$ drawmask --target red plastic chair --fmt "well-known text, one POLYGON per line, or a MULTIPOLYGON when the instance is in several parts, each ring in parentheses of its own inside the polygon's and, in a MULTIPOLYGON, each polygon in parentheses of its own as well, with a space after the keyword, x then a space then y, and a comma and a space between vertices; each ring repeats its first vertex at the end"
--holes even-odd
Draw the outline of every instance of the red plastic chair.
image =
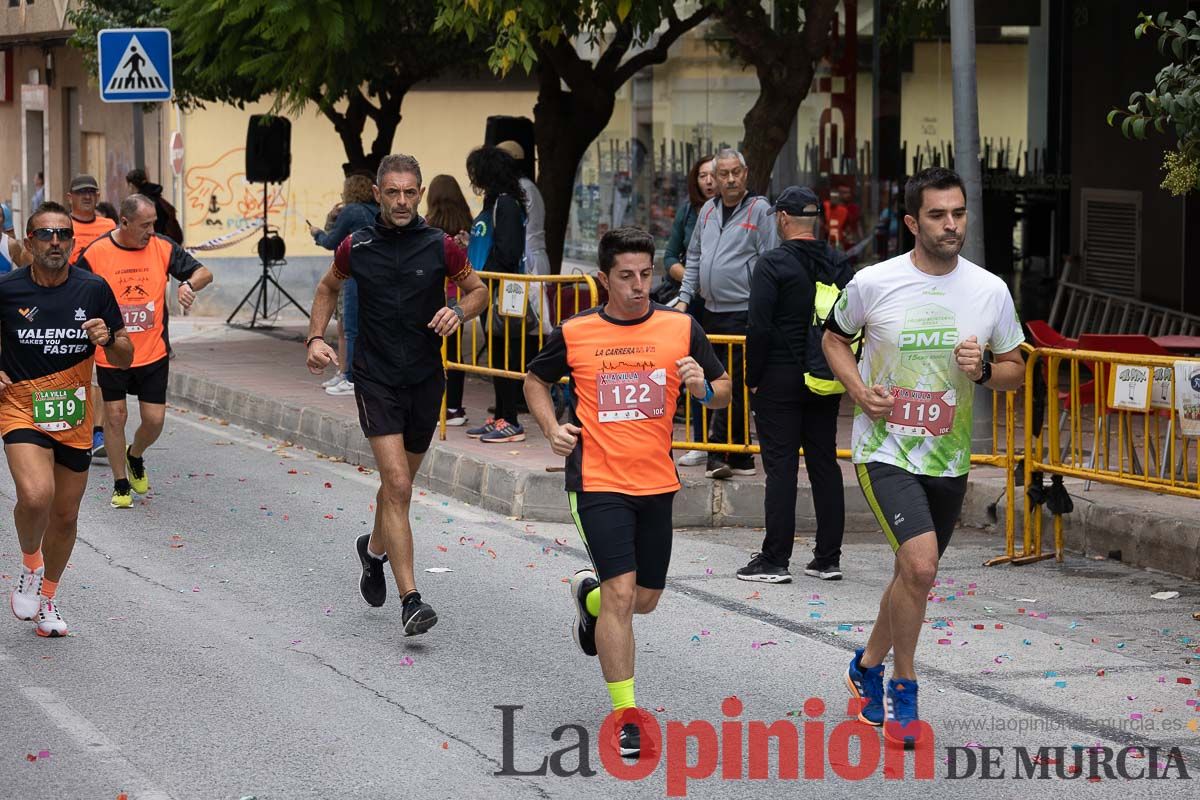
POLYGON ((1041 348, 1074 349, 1078 347, 1078 340, 1068 338, 1057 331, 1046 322, 1041 320, 1031 320, 1026 322, 1026 326, 1036 346, 1041 348))

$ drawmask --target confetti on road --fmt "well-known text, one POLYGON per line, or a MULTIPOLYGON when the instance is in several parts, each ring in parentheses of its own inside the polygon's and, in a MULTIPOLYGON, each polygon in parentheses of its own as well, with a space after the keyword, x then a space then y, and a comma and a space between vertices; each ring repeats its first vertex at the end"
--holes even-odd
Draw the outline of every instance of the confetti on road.
POLYGON ((413 666, 414 662, 413 658, 409 656, 405 656, 399 660, 399 666, 413 666))
POLYGON ((434 574, 447 573, 453 572, 453 570, 449 568, 443 567, 432 567, 427 569, 426 567, 425 572, 434 574))
POLYGON ((1179 591, 1163 591, 1151 595, 1152 599, 1163 600, 1170 600, 1179 597, 1179 591))
POLYGON ((753 641, 750 648, 757 650, 769 646, 778 645, 777 641, 773 640, 768 640, 761 642, 753 641))

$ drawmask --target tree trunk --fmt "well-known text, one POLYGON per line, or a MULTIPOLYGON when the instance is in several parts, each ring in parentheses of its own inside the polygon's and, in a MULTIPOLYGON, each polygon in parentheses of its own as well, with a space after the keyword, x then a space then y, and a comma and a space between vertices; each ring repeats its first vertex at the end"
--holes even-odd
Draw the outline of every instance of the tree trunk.
POLYGON ((604 129, 611 118, 615 102, 615 91, 596 90, 588 93, 590 103, 581 103, 579 93, 563 90, 558 71, 544 54, 538 61, 539 89, 538 98, 534 108, 534 128, 539 167, 538 186, 542 194, 546 211, 545 226, 547 249, 553 275, 561 273, 565 241, 574 194, 575 179, 580 161, 593 141, 604 129))
POLYGON ((806 3, 803 27, 790 30, 775 30, 759 0, 730 0, 720 15, 733 36, 732 49, 739 59, 754 67, 760 84, 760 93, 754 105, 745 115, 743 152, 749 169, 749 190, 761 194, 765 193, 778 155, 786 142, 799 107, 810 91, 816 62, 825 52, 839 0, 811 0, 806 3))
POLYGON ((391 152, 397 128, 402 118, 401 103, 412 82, 408 82, 380 97, 380 106, 376 106, 360 93, 351 94, 345 112, 339 112, 328 106, 318 97, 313 98, 323 114, 332 122, 342 144, 347 160, 343 165, 343 173, 348 175, 356 171, 375 173, 383 157, 391 152), (368 117, 375 122, 377 131, 369 153, 364 148, 363 135, 368 117))
POLYGON ((744 117, 744 136, 743 153, 749 170, 748 187, 752 193, 765 195, 776 160, 786 141, 800 105, 809 93, 813 73, 812 66, 796 71, 801 74, 787 76, 787 80, 771 80, 763 75, 764 70, 759 70, 760 92, 756 102, 744 117))

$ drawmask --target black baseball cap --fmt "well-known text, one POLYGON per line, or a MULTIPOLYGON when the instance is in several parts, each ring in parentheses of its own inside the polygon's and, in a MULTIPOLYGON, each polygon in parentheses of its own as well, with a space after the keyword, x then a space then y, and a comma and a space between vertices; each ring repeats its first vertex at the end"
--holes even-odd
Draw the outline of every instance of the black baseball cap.
POLYGON ((795 186, 789 186, 782 191, 770 209, 771 213, 782 211, 792 216, 819 216, 821 205, 818 196, 809 187, 795 186), (814 206, 816 211, 805 211, 806 206, 814 206))
POLYGON ((98 183, 95 177, 85 174, 81 174, 74 177, 70 183, 69 192, 77 192, 87 190, 99 191, 98 183))

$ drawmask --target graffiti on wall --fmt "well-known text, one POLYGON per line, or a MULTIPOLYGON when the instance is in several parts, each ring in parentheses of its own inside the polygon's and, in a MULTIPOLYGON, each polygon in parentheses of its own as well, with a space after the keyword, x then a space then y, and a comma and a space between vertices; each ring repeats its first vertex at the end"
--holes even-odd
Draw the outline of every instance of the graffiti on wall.
MULTIPOLYGON (((184 174, 185 201, 188 208, 188 227, 201 229, 197 232, 200 236, 235 230, 261 221, 264 209, 263 185, 249 183, 245 180, 244 159, 245 147, 228 150, 212 162, 191 167, 184 174)), ((268 215, 281 223, 289 212, 288 192, 276 190, 268 193, 266 200, 268 215)))

